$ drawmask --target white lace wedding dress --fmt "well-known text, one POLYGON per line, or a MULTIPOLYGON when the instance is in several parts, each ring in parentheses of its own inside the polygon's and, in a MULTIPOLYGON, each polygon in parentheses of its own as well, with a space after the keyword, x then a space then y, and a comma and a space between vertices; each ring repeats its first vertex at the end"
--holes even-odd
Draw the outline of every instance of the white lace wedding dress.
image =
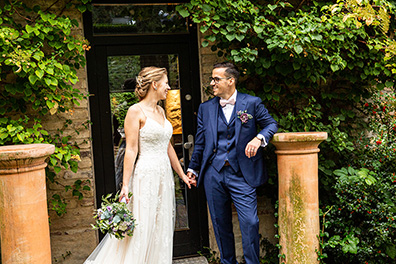
POLYGON ((174 185, 174 181, 173 174, 167 152, 169 142, 172 135, 172 126, 166 118, 163 126, 151 118, 146 117, 146 122, 143 128, 140 129, 139 138, 139 154, 136 163, 133 175, 130 181, 130 190, 132 190, 133 195, 129 206, 136 220, 136 225, 133 236, 119 240, 107 234, 98 246, 84 263, 107 264, 172 264, 172 258, 175 206, 174 185))

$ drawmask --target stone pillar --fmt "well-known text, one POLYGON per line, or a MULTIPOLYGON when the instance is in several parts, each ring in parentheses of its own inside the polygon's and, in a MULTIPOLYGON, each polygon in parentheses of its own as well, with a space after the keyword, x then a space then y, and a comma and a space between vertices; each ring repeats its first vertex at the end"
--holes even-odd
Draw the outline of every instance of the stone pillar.
POLYGON ((45 167, 48 165, 44 161, 50 154, 54 153, 55 146, 47 144, 27 144, 23 145, 4 146, 0 147, 0 216, 1 248, 2 262, 5 264, 19 264, 23 263, 36 264, 51 264, 51 255, 49 225, 47 206, 46 185, 45 167))
POLYGON ((278 133, 274 135, 272 142, 276 148, 279 179, 279 217, 278 221, 279 227, 280 243, 281 247, 280 252, 286 258, 280 258, 280 263, 295 264, 308 263, 312 264, 319 263, 317 254, 315 250, 319 250, 319 241, 317 236, 319 235, 319 206, 318 183, 318 154, 319 150, 318 145, 327 138, 327 132, 302 132, 298 133, 278 133))

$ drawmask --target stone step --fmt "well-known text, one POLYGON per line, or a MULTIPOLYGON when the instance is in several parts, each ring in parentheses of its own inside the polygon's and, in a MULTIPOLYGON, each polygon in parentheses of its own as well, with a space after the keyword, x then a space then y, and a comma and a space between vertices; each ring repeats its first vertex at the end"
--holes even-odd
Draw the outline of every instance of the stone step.
POLYGON ((201 257, 197 257, 185 258, 181 259, 173 260, 173 264, 208 264, 208 263, 207 259, 203 256, 199 256, 201 257))

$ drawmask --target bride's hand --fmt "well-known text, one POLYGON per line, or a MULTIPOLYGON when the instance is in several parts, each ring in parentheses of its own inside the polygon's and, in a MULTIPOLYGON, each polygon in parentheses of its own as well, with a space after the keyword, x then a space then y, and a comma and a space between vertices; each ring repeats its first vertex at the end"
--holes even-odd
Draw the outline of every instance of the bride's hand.
POLYGON ((187 175, 183 173, 180 177, 186 184, 187 185, 190 190, 191 188, 191 180, 187 175))
POLYGON ((188 172, 187 175, 187 176, 189 179, 190 184, 196 187, 197 187, 197 179, 196 174, 195 176, 192 172, 188 172))
POLYGON ((120 193, 119 201, 121 202, 122 198, 125 197, 126 202, 129 203, 130 199, 128 196, 129 191, 128 186, 123 185, 120 193))

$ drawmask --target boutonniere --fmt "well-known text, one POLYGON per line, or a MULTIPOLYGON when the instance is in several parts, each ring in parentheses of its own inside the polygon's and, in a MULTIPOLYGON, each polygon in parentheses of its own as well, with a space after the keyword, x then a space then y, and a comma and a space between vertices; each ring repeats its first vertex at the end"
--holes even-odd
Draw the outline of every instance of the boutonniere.
POLYGON ((239 110, 237 113, 238 118, 241 120, 242 124, 244 124, 248 122, 248 120, 253 118, 253 116, 251 114, 247 113, 247 110, 241 111, 243 110, 239 110))

